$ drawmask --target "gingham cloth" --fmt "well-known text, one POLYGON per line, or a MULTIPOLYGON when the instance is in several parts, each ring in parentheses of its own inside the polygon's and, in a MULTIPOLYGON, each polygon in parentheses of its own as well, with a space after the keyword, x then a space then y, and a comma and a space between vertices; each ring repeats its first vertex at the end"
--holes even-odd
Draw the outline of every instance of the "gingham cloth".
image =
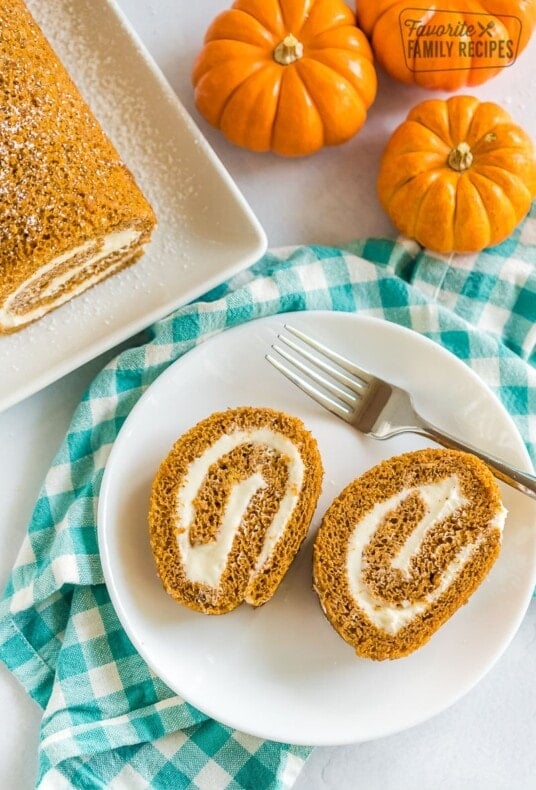
POLYGON ((220 725, 175 695, 148 669, 121 628, 104 583, 97 543, 96 508, 102 474, 111 446, 127 415, 147 387, 174 360, 215 333, 252 319, 285 311, 323 309, 361 312, 403 325, 428 336, 464 360, 495 391, 513 417, 532 457, 536 461, 536 215, 535 211, 505 244, 475 256, 432 256, 408 241, 368 240, 340 248, 300 246, 272 252, 243 273, 150 328, 147 343, 122 353, 95 378, 75 413, 67 435, 46 478, 25 539, 2 600, 0 612, 0 657, 43 709, 37 783, 39 788, 164 788, 239 789, 291 788, 310 749, 263 741, 220 725))

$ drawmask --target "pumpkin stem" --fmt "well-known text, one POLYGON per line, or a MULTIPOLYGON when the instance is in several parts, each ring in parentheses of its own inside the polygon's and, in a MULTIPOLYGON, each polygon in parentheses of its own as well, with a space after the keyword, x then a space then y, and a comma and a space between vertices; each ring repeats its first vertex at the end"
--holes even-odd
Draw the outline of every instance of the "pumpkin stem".
POLYGON ((300 59, 303 55, 303 44, 292 34, 288 34, 275 48, 273 52, 274 60, 281 65, 289 65, 300 59))
POLYGON ((454 148, 450 152, 448 159, 448 165, 457 172, 463 172, 471 167, 473 160, 473 155, 469 145, 465 142, 461 142, 454 148))

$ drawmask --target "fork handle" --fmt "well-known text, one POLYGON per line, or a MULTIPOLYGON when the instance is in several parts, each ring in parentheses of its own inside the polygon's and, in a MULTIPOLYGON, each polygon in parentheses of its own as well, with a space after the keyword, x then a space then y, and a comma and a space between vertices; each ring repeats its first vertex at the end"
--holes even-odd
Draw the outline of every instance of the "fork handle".
POLYGON ((469 452, 478 457, 486 463, 497 478, 536 500, 536 476, 512 466, 495 456, 485 453, 471 445, 459 441, 448 434, 442 432, 429 423, 422 420, 422 428, 419 432, 447 448, 469 452))

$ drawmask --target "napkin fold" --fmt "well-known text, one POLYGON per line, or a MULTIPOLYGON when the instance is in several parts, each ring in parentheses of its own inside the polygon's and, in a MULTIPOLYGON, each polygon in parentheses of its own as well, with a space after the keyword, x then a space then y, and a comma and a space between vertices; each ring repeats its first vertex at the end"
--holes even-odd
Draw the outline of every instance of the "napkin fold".
POLYGON ((98 375, 84 395, 41 490, 23 545, 0 603, 0 657, 43 710, 39 747, 37 788, 182 788, 255 790, 291 788, 311 749, 266 741, 218 724, 173 693, 145 664, 122 629, 105 587, 97 543, 96 512, 100 485, 108 454, 124 421, 144 391, 169 364, 219 331, 268 315, 295 310, 340 310, 371 315, 409 327, 451 350, 478 374, 504 403, 515 422, 534 462, 536 458, 536 215, 535 209, 505 244, 472 256, 441 256, 425 251, 407 240, 372 239, 357 241, 344 247, 301 246, 271 251, 253 266, 149 328, 147 343, 122 352, 98 375))

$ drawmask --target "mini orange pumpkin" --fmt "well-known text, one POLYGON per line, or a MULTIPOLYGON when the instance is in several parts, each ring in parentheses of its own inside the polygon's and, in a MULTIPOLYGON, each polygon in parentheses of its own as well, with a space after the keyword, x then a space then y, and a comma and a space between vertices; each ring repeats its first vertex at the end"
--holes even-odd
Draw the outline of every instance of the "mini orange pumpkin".
POLYGON ((524 130, 515 124, 507 112, 495 103, 482 101, 470 96, 456 96, 446 100, 433 99, 422 102, 412 109, 407 118, 393 133, 383 153, 378 179, 378 191, 381 203, 396 227, 406 236, 435 251, 442 252, 473 252, 499 243, 508 237, 527 212, 536 193, 536 153, 532 141, 524 130))
POLYGON ((529 0, 445 0, 435 4, 427 0, 357 0, 356 6, 357 20, 369 38, 377 61, 392 77, 404 83, 417 84, 425 88, 452 91, 480 84, 499 74, 503 68, 511 65, 529 40, 536 22, 536 2, 529 0))
POLYGON ((375 97, 377 84, 371 49, 365 36, 355 25, 355 15, 342 0, 237 0, 230 9, 223 12, 216 18, 206 33, 204 45, 195 62, 192 77, 197 108, 209 123, 220 130, 234 144, 257 151, 272 151, 285 157, 311 154, 324 146, 344 143, 357 133, 365 121, 367 112, 375 97))

